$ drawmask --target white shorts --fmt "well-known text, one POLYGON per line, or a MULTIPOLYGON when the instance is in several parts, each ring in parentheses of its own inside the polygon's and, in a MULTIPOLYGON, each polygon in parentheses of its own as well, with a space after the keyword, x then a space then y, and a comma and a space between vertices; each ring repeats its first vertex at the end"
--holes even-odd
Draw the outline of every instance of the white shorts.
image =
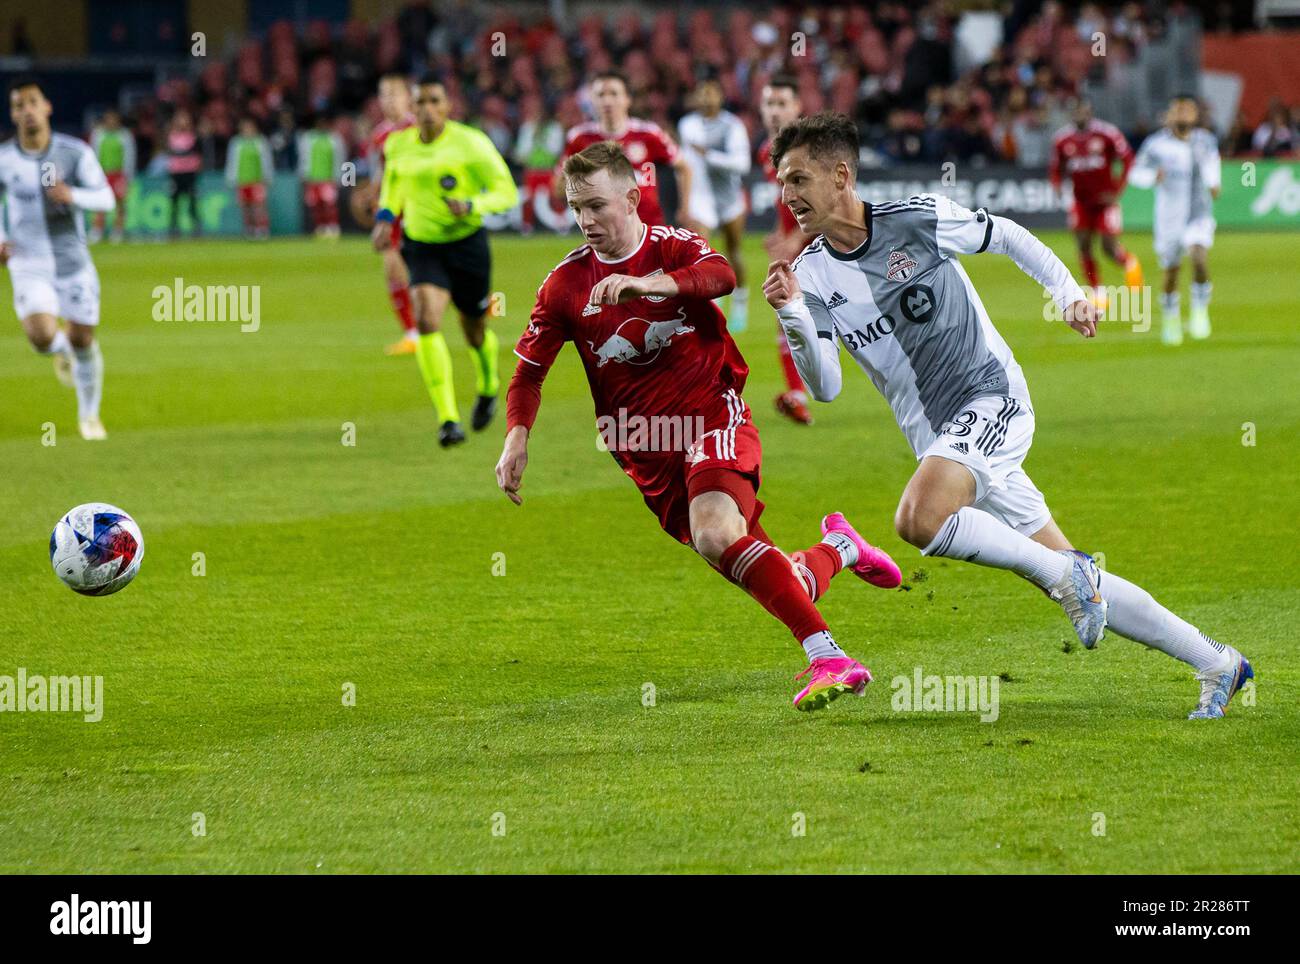
POLYGON ((1027 537, 1040 530, 1051 518, 1045 499, 1021 467, 1031 447, 1035 424, 1034 413, 1027 401, 1006 396, 983 396, 969 403, 949 422, 943 426, 939 435, 920 456, 936 456, 960 463, 970 471, 976 482, 975 507, 989 513, 1027 537))
POLYGON ((10 272, 13 289, 14 309, 20 320, 35 314, 47 314, 79 324, 90 326, 98 325, 100 312, 100 291, 98 275, 94 266, 90 265, 75 274, 60 278, 41 272, 27 272, 16 270, 10 272))
POLYGON ((746 208, 744 194, 739 192, 720 209, 712 193, 693 193, 689 205, 690 216, 711 232, 716 230, 721 226, 727 224, 744 215, 746 208))
POLYGON ((1168 269, 1180 263, 1188 249, 1194 246, 1199 246, 1208 249, 1212 247, 1216 225, 1215 219, 1205 216, 1186 223, 1182 228, 1166 232, 1159 229, 1158 223, 1154 236, 1154 247, 1160 267, 1168 269))

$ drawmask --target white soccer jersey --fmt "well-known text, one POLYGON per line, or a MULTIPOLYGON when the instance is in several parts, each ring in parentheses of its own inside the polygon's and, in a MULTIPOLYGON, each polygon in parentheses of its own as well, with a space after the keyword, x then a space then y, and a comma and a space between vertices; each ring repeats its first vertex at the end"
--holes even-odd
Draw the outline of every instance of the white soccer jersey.
POLYGON ((885 398, 918 459, 967 403, 984 395, 1018 399, 1032 411, 1025 378, 1009 347, 994 327, 968 275, 954 255, 990 251, 1008 254, 1050 293, 1061 309, 1083 298, 1083 292, 1057 256, 1019 225, 981 210, 973 212, 940 195, 928 194, 880 205, 862 205, 867 238, 857 250, 846 253, 833 249, 822 235, 814 239, 792 265, 803 296, 778 312, 801 374, 816 398, 830 401, 840 389, 837 337, 885 398))
POLYGON ((41 276, 52 280, 77 275, 93 266, 86 243, 83 210, 108 211, 116 205, 112 190, 91 147, 81 140, 54 132, 45 151, 37 156, 23 151, 15 139, 0 145, 0 189, 5 205, 4 230, 0 230, 0 240, 7 240, 12 250, 8 266, 14 275, 41 276), (73 204, 56 204, 46 197, 46 188, 62 181, 72 189, 73 204))
POLYGON ((713 118, 707 118, 697 112, 689 113, 682 118, 678 126, 681 149, 692 170, 692 186, 689 207, 692 215, 703 220, 710 229, 733 220, 744 211, 743 177, 751 167, 749 136, 744 124, 736 115, 722 111, 713 118), (707 149, 704 155, 693 149, 692 145, 702 145, 707 149))
POLYGON ((1205 218, 1212 218, 1212 189, 1221 186, 1221 160, 1216 139, 1209 131, 1198 128, 1192 130, 1186 139, 1179 138, 1167 127, 1149 136, 1142 144, 1128 177, 1129 183, 1141 188, 1155 186, 1154 230, 1157 235, 1172 236, 1180 234, 1188 225, 1205 218), (1163 175, 1157 184, 1157 174, 1163 175))

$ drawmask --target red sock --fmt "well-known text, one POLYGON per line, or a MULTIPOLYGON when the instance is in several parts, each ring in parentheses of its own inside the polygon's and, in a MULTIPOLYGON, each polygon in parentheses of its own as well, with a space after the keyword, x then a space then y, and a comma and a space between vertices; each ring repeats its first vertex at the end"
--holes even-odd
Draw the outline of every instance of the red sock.
POLYGON ((785 624, 799 642, 818 632, 826 632, 828 627, 791 565, 775 547, 749 536, 744 536, 725 551, 720 561, 720 569, 725 576, 742 587, 771 614, 785 624))
POLYGON ((788 391, 802 391, 804 387, 783 330, 778 329, 778 347, 784 376, 788 391))
POLYGON ((820 542, 802 552, 796 552, 792 556, 796 572, 813 602, 819 599, 829 588, 832 578, 844 568, 840 554, 830 546, 820 542))
POLYGON ((408 332, 414 330, 416 326, 413 314, 409 291, 405 285, 398 284, 389 288, 390 301, 403 329, 408 332))
POLYGON ((1080 255, 1082 267, 1088 282, 1094 289, 1100 287, 1101 281, 1097 264, 1091 252, 1085 252, 1080 255))

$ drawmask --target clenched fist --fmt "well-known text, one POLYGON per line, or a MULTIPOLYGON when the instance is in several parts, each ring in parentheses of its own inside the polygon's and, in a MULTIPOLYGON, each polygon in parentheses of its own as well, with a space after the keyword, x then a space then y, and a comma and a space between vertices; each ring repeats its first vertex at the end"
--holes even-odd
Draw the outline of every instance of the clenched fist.
POLYGON ((778 310, 784 307, 791 301, 802 296, 797 279, 787 260, 777 260, 771 264, 763 288, 764 295, 770 306, 778 310))

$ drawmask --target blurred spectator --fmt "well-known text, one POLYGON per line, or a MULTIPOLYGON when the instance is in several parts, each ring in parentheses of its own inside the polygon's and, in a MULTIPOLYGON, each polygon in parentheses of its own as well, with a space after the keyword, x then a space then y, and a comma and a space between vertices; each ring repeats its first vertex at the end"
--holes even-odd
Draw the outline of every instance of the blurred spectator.
POLYGON ((228 145, 225 175, 227 183, 236 193, 243 218, 246 237, 264 240, 269 234, 269 218, 267 208, 267 188, 273 176, 273 163, 269 142, 261 133, 254 118, 247 116, 240 121, 238 132, 228 145))
POLYGON ((297 143, 298 173, 303 183, 304 199, 316 237, 335 238, 340 234, 338 211, 338 190, 342 165, 346 158, 343 141, 332 127, 332 119, 325 111, 315 115, 313 127, 299 134, 297 143))
POLYGON ((1265 157, 1272 157, 1291 154, 1297 149, 1297 132, 1291 121, 1290 113, 1284 104, 1275 99, 1270 105, 1266 119, 1256 130, 1253 136, 1251 145, 1252 149, 1265 157))
POLYGON ((172 206, 171 231, 173 237, 179 236, 181 199, 187 199, 195 235, 201 233, 199 217, 197 191, 197 178, 202 166, 202 157, 198 136, 195 130, 192 118, 188 111, 182 109, 176 112, 168 128, 165 148, 167 161, 166 168, 170 178, 172 206))
POLYGON ((535 205, 541 203, 550 204, 552 178, 564 146, 565 128, 553 117, 548 114, 541 99, 533 97, 524 108, 525 119, 520 127, 511 159, 523 171, 522 212, 524 232, 533 230, 536 218, 535 205))

